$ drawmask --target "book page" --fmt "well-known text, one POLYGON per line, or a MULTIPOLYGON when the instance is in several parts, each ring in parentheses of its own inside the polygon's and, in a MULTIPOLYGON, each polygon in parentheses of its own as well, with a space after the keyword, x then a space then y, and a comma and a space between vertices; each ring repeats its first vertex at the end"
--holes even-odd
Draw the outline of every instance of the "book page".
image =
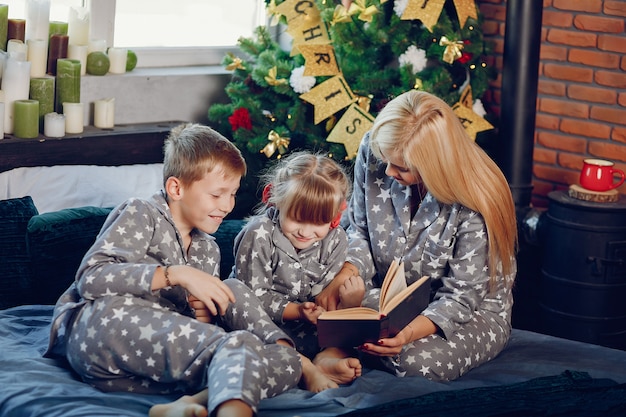
POLYGON ((373 309, 366 307, 355 307, 337 310, 326 311, 321 314, 318 319, 336 320, 341 319, 348 319, 352 320, 357 319, 377 320, 380 316, 379 312, 373 309))
POLYGON ((379 311, 383 314, 386 315, 398 305, 401 301, 414 292, 416 288, 424 284, 429 278, 428 276, 423 276, 418 280, 407 287, 406 282, 403 278, 403 280, 405 283, 405 288, 395 295, 386 301, 384 307, 379 311))
POLYGON ((407 288, 404 269, 404 264, 394 260, 390 266, 382 285, 379 304, 379 309, 382 313, 386 308, 387 303, 397 295, 407 288))

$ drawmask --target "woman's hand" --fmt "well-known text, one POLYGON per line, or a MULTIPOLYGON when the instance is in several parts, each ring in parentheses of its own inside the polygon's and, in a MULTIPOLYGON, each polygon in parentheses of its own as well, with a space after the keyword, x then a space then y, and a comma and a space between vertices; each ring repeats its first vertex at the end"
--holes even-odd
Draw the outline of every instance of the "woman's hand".
POLYGON ((385 338, 378 341, 378 343, 366 343, 359 347, 359 350, 374 356, 394 356, 400 354, 404 345, 427 336, 433 334, 437 331, 437 326, 429 319, 423 315, 419 315, 393 338, 385 338))

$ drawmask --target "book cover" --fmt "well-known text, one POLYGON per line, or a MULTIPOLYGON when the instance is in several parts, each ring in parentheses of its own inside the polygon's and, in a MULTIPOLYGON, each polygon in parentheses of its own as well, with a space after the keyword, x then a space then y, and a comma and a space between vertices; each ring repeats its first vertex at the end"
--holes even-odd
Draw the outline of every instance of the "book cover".
POLYGON ((406 283, 403 264, 396 261, 391 265, 383 282, 379 310, 363 307, 357 307, 325 312, 320 315, 317 322, 318 340, 320 347, 354 347, 359 346, 366 342, 375 342, 382 338, 393 337, 425 309, 430 302, 430 277, 424 276, 409 286, 406 283))

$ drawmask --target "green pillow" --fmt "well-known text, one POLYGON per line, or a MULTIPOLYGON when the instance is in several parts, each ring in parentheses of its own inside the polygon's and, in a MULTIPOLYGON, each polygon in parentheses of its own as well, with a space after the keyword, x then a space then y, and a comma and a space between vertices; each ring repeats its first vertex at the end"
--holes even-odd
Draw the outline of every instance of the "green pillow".
POLYGON ((24 303, 31 282, 30 258, 27 250, 26 237, 26 231, 29 220, 38 213, 31 196, 9 199, 0 201, 0 310, 24 303))
POLYGON ((45 213, 32 217, 28 225, 27 241, 32 261, 33 285, 33 296, 36 304, 55 304, 58 299, 74 280, 76 272, 85 254, 94 242, 112 208, 86 207, 80 207, 45 213))

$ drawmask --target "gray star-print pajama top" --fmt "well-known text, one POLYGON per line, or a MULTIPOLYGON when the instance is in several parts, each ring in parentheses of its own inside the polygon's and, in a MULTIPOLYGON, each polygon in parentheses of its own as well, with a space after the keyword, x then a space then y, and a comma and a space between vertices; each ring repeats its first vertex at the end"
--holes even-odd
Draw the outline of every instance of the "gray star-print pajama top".
POLYGON ((266 213, 251 218, 235 239, 234 249, 235 257, 235 265, 230 278, 238 278, 247 284, 261 301, 265 309, 273 320, 277 324, 295 340, 297 351, 312 359, 319 351, 316 326, 304 321, 283 321, 284 308, 291 302, 300 303, 308 301, 315 301, 315 297, 334 277, 341 270, 346 258, 348 245, 346 231, 340 227, 332 229, 325 238, 307 248, 297 252, 280 228, 278 211, 273 207, 269 207, 266 213))
POLYGON ((507 343, 511 328, 511 312, 513 301, 510 285, 515 275, 504 277, 499 273, 496 289, 489 289, 488 244, 485 224, 481 215, 458 204, 441 204, 430 193, 425 196, 415 215, 411 217, 411 187, 405 187, 385 174, 386 165, 374 157, 369 148, 369 132, 363 139, 355 162, 353 195, 349 207, 349 246, 348 261, 357 266, 367 285, 374 288, 367 292, 363 304, 373 308, 378 306, 379 291, 378 287, 393 259, 403 259, 409 284, 426 274, 432 278, 431 304, 422 312, 440 328, 440 332, 405 345, 401 353, 395 357, 384 357, 380 361, 383 367, 399 376, 421 375, 434 380, 453 380, 471 369, 495 357, 507 343))
POLYGON ((181 238, 173 222, 164 195, 161 191, 148 200, 130 199, 111 212, 94 244, 85 256, 78 270, 76 280, 61 297, 55 307, 47 356, 57 354, 66 357, 74 370, 88 383, 105 391, 122 391, 146 393, 196 392, 208 387, 209 396, 208 407, 210 415, 221 402, 240 398, 255 409, 261 399, 276 395, 297 385, 301 374, 300 360, 295 349, 275 344, 278 339, 290 339, 270 319, 250 289, 238 280, 226 280, 237 300, 220 320, 222 326, 198 321, 188 303, 185 289, 178 286, 151 291, 151 280, 158 265, 189 265, 219 277, 219 248, 211 236, 194 229, 188 253, 184 251, 181 238))

